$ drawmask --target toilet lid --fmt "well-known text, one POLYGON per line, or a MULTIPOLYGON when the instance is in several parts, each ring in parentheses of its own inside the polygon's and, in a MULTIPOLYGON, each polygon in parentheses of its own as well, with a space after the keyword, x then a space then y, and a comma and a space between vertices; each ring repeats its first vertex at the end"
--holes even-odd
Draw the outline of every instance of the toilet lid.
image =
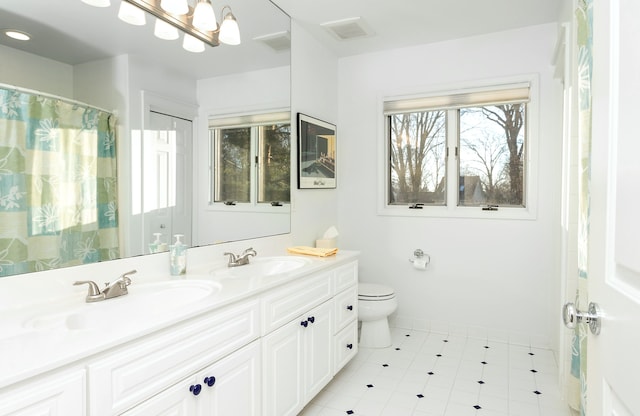
POLYGON ((393 296, 395 291, 391 287, 379 284, 369 283, 359 283, 358 288, 358 294, 359 298, 364 299, 369 299, 373 300, 393 296))

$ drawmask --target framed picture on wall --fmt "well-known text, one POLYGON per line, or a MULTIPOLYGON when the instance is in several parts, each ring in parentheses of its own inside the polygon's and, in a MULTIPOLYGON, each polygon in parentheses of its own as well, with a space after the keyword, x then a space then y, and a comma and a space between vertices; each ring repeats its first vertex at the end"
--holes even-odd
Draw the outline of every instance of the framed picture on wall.
POLYGON ((298 149, 298 189, 307 189, 336 188, 336 126, 332 124, 309 116, 301 113, 297 113, 298 149))

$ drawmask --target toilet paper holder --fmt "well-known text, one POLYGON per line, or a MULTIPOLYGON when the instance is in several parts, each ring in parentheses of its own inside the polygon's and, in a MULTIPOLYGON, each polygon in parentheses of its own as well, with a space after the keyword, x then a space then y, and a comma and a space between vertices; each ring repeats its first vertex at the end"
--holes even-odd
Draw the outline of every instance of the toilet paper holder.
POLYGON ((421 249, 417 248, 419 249, 414 250, 413 255, 414 257, 409 259, 409 262, 414 263, 415 260, 422 260, 426 255, 426 264, 430 264, 430 256, 421 249))

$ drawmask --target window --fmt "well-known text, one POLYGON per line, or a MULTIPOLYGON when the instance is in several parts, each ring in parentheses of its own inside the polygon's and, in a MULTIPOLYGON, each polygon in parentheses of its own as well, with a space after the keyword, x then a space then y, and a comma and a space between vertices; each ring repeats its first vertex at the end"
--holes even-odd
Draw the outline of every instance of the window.
POLYGON ((465 207, 494 211, 504 208, 528 208, 530 183, 529 153, 531 149, 530 118, 531 82, 424 97, 389 101, 384 101, 386 162, 385 209, 416 208, 433 211, 437 207, 450 213, 465 207))
POLYGON ((290 117, 288 112, 256 115, 214 120, 210 122, 211 164, 211 195, 209 199, 211 203, 222 202, 228 204, 244 203, 261 204, 269 203, 276 204, 290 201, 290 117))

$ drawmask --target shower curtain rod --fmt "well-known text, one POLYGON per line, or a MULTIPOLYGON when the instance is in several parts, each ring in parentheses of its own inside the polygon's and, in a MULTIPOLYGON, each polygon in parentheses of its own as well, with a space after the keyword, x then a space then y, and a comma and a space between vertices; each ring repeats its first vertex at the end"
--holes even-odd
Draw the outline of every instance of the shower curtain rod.
POLYGON ((88 107, 111 114, 117 116, 117 110, 109 110, 105 109, 92 105, 79 101, 40 91, 29 89, 8 84, 0 83, 0 87, 9 90, 13 90, 31 94, 41 96, 66 102, 72 104, 78 105, 84 107, 88 107))

